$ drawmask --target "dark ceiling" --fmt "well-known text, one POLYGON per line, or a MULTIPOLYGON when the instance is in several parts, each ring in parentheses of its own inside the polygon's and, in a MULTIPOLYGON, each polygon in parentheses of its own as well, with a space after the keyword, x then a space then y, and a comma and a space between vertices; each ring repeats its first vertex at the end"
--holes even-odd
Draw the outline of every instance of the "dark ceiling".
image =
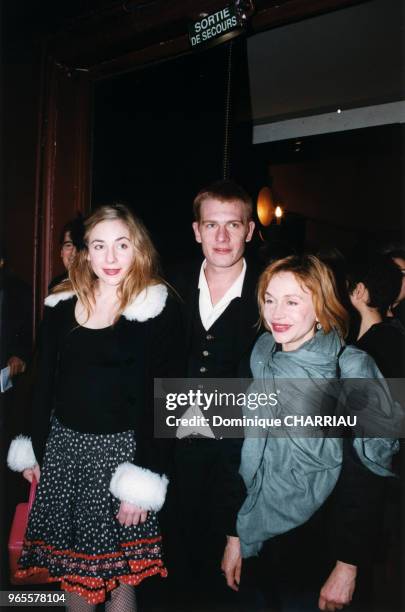
MULTIPOLYGON (((85 51, 87 65, 93 65, 107 58, 100 54, 100 49, 110 57, 139 50, 151 45, 171 41, 177 38, 187 38, 188 24, 202 14, 210 14, 229 4, 229 0, 124 0, 117 1, 105 0, 43 0, 35 2, 31 0, 3 0, 1 7, 3 14, 3 28, 4 42, 8 45, 14 46, 28 37, 40 40, 46 38, 54 44, 63 45, 66 62, 69 66, 75 66, 75 58, 80 57, 82 65, 85 51)), ((254 0, 255 12, 249 24, 255 32, 284 23, 297 20, 333 9, 369 1, 370 0, 254 0)))

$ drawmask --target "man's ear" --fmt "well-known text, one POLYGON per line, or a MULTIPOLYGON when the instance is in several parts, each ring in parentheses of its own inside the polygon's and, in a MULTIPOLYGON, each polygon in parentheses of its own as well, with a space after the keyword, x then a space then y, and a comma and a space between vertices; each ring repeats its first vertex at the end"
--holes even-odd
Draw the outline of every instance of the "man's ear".
POLYGON ((201 243, 202 241, 200 232, 199 227, 199 223, 196 221, 192 223, 192 227, 194 232, 195 238, 198 243, 201 243))
POLYGON ((251 241, 255 226, 255 222, 252 220, 251 219, 248 223, 248 231, 247 235, 245 239, 245 242, 249 242, 251 241))

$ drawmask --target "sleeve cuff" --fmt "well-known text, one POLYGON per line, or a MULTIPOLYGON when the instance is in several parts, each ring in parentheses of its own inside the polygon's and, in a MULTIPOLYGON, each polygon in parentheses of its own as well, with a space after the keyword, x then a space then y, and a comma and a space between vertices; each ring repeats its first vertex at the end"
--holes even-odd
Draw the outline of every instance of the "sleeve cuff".
POLYGON ((22 472, 26 469, 34 467, 37 463, 31 440, 32 439, 26 436, 20 435, 13 439, 10 445, 7 458, 8 467, 12 470, 18 472, 22 472))
POLYGON ((164 503, 168 484, 168 479, 165 474, 161 476, 147 469, 126 462, 119 465, 112 476, 110 484, 110 492, 119 499, 136 505, 145 510, 158 512, 162 507, 164 503))

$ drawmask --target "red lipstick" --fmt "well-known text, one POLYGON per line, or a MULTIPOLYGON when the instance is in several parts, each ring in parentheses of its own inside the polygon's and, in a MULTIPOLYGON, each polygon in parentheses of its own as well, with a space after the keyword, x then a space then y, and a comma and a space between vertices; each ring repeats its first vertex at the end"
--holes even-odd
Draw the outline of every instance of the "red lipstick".
POLYGON ((290 326, 292 325, 271 323, 271 326, 274 332, 282 333, 287 331, 292 327, 290 326))

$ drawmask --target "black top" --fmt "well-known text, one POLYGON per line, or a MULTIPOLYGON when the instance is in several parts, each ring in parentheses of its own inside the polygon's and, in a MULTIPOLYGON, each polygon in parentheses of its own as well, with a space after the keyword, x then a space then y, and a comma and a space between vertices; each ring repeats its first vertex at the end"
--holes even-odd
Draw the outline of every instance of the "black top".
MULTIPOLYGON (((371 472, 360 462, 349 441, 344 439, 344 450, 342 471, 335 489, 331 497, 332 517, 330 535, 335 558, 356 565, 372 562, 381 535, 382 515, 387 479, 371 472)), ((383 322, 373 325, 354 345, 367 352, 375 361, 382 374, 387 378, 395 378, 404 376, 405 336, 395 320, 386 318, 383 322)))
POLYGON ((135 429, 137 441, 137 462, 162 472, 166 466, 154 465, 154 449, 157 443, 153 438, 153 378, 180 377, 182 373, 177 351, 177 339, 180 334, 180 315, 177 301, 169 295, 162 311, 146 320, 129 320, 122 315, 114 326, 98 330, 80 327, 75 320, 74 313, 76 301, 74 297, 61 301, 55 307, 46 307, 40 332, 31 426, 32 443, 37 460, 41 464, 53 409, 62 423, 77 431, 93 433, 111 433, 135 429))
POLYGON ((381 322, 373 325, 369 329, 354 345, 363 350, 372 356, 384 377, 389 378, 398 378, 405 377, 405 334, 396 320, 388 318, 381 322))
POLYGON ((60 339, 58 350, 58 365, 56 373, 54 407, 55 416, 65 425, 77 431, 100 434, 113 433, 135 428, 135 421, 133 410, 133 403, 127 382, 130 370, 140 358, 133 349, 120 343, 120 320, 116 325, 102 329, 92 329, 80 326, 72 318, 71 331, 60 339))
POLYGON ((394 320, 395 318, 396 322, 399 322, 402 327, 403 330, 405 330, 405 299, 399 303, 397 307, 393 309, 394 320))

